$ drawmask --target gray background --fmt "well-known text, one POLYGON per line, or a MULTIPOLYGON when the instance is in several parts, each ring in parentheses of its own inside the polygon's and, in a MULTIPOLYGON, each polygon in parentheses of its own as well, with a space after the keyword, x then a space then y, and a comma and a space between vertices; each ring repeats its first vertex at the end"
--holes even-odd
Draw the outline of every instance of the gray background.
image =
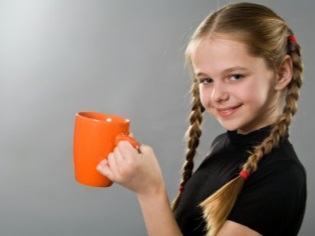
MULTIPOLYGON (((136 198, 131 192, 115 185, 109 189, 85 187, 74 182, 72 159, 72 145, 74 116, 77 111, 96 111, 116 114, 130 118, 132 122, 132 131, 139 140, 153 147, 159 159, 171 200, 176 195, 184 153, 184 135, 187 125, 190 98, 188 94, 190 83, 188 72, 184 65, 183 50, 192 31, 209 12, 232 1, 196 0, 162 0, 156 1, 134 0, 0 0, 0 160, 0 236, 51 236, 56 235, 75 236, 128 235, 132 236, 147 235, 136 198)), ((295 32, 302 46, 305 65, 304 81, 298 113, 291 128, 291 139, 308 173, 308 206, 300 235, 312 235, 315 230, 312 219, 315 215, 314 160, 312 149, 314 144, 314 73, 314 46, 315 0, 262 0, 254 1, 271 7, 286 19, 295 32)), ((205 121, 199 161, 207 151, 208 145, 216 135, 223 131, 216 122, 209 118, 205 121)))

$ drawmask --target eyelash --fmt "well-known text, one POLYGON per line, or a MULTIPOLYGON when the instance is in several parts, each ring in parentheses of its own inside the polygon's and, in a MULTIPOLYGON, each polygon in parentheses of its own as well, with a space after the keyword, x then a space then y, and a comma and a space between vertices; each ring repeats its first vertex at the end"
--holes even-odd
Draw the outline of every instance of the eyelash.
MULTIPOLYGON (((241 74, 230 74, 232 75, 228 75, 227 77, 229 80, 236 81, 243 79, 245 76, 241 74)), ((213 79, 209 78, 201 78, 203 79, 199 79, 199 83, 205 85, 213 83, 213 79)))
POLYGON ((203 85, 208 84, 209 84, 213 82, 214 81, 210 78, 202 78, 204 79, 199 79, 199 83, 201 84, 205 84, 203 85))
POLYGON ((245 77, 243 76, 245 75, 237 74, 233 74, 228 77, 232 79, 232 77, 236 78, 232 80, 239 80, 245 77))

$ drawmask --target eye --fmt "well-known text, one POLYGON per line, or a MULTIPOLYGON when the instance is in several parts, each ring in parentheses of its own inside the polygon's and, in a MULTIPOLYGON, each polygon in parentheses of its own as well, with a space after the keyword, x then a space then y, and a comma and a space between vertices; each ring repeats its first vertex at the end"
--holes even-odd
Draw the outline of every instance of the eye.
POLYGON ((210 78, 200 78, 199 81, 199 83, 205 85, 210 84, 214 81, 210 78))
POLYGON ((239 80, 243 78, 244 78, 244 76, 240 74, 233 74, 228 77, 232 80, 239 80))

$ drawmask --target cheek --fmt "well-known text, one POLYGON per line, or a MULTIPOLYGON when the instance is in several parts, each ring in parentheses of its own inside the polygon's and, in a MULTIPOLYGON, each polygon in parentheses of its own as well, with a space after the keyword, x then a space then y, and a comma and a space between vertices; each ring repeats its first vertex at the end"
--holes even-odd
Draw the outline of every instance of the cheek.
POLYGON ((268 91, 263 88, 259 89, 251 88, 249 88, 245 90, 240 94, 242 101, 243 101, 247 104, 249 104, 256 107, 257 108, 264 104, 268 99, 268 91))
POLYGON ((245 91, 244 89, 242 93, 239 93, 239 98, 243 103, 251 105, 251 104, 258 105, 259 101, 261 100, 260 97, 260 92, 252 89, 246 89, 245 91))
POLYGON ((210 101, 210 94, 209 96, 210 92, 208 91, 207 93, 204 88, 202 89, 203 88, 199 88, 200 101, 201 101, 202 106, 206 108, 208 105, 209 107, 210 101))
POLYGON ((257 83, 258 81, 253 80, 249 83, 244 84, 241 89, 234 91, 240 91, 238 94, 242 101, 243 101, 250 104, 252 103, 258 105, 263 102, 267 98, 268 94, 268 89, 266 85, 265 84, 257 83))

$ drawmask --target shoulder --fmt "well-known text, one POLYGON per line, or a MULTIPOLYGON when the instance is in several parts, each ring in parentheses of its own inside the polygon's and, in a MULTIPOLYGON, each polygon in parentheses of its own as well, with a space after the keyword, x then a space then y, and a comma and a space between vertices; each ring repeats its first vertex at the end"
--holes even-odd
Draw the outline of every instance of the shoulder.
MULTIPOLYGON (((289 159, 280 159, 278 160, 264 160, 258 165, 258 169, 251 175, 244 185, 244 194, 247 191, 254 195, 256 192, 263 193, 268 201, 268 195, 272 199, 280 198, 284 197, 287 199, 291 197, 294 198, 306 186, 306 173, 304 167, 299 163, 289 159)), ((273 157, 265 157, 269 159, 273 157)))
POLYGON ((278 204, 277 201, 280 201, 279 205, 289 203, 289 201, 296 201, 301 195, 299 194, 306 189, 306 172, 304 167, 299 160, 292 145, 287 141, 276 148, 270 153, 265 156, 258 164, 258 168, 248 179, 245 183, 243 191, 244 194, 253 195, 258 194, 256 199, 260 199, 259 195, 263 193, 264 198, 262 201, 266 200, 266 202, 272 201, 273 203, 278 204), (287 201, 281 201, 284 197, 287 201))
POLYGON ((287 177, 291 176, 291 179, 297 177, 306 178, 306 173, 305 169, 303 165, 300 161, 291 143, 286 139, 279 147, 274 149, 271 153, 268 154, 259 162, 257 171, 254 174, 257 172, 257 175, 263 175, 264 177, 281 176, 287 176, 287 177))
POLYGON ((247 179, 236 203, 228 219, 247 226, 265 235, 269 235, 276 232, 280 235, 295 235, 285 233, 291 222, 296 222, 290 226, 291 232, 296 232, 299 228, 304 214, 306 202, 306 175, 304 167, 299 161, 292 147, 289 143, 285 143, 267 155, 260 162, 256 171, 247 179))

